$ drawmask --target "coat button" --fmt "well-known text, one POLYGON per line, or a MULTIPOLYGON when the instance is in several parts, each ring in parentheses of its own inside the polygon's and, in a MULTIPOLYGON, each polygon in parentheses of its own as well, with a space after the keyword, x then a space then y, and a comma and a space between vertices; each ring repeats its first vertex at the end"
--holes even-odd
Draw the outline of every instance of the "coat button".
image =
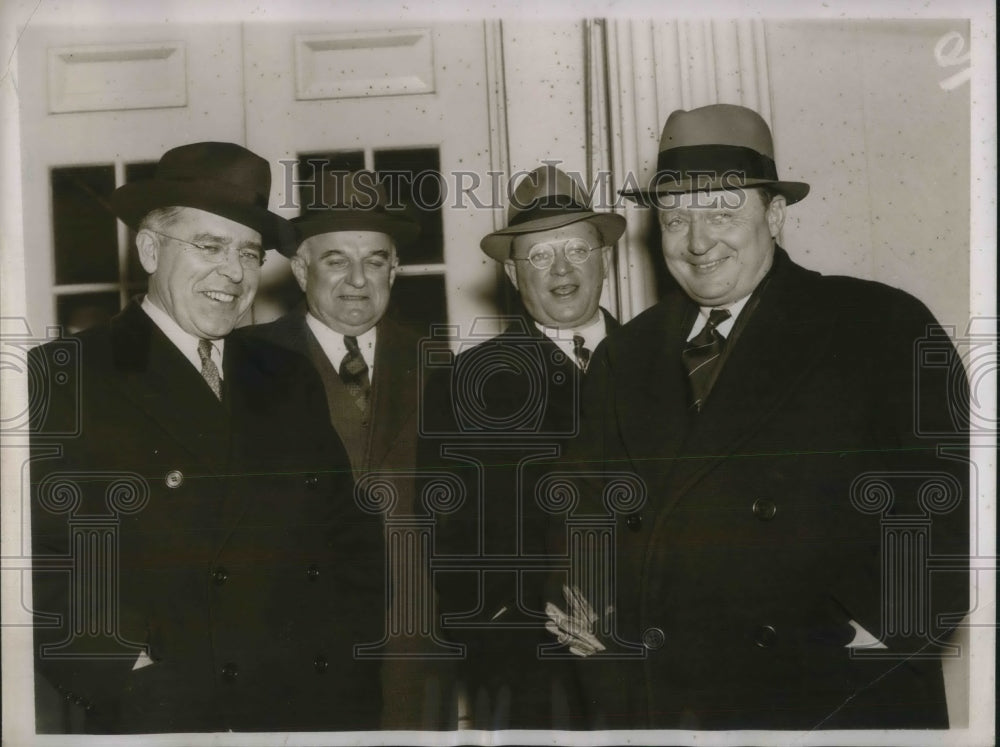
POLYGON ((307 488, 314 490, 318 487, 319 483, 319 479, 317 475, 313 474, 308 474, 305 479, 304 482, 307 488))
POLYGON ((184 476, 182 472, 178 470, 171 470, 165 474, 165 483, 168 488, 174 489, 180 487, 184 480, 184 476))
POLYGON ((315 581, 319 578, 320 574, 319 568, 315 563, 309 566, 306 572, 307 578, 311 581, 315 581))
POLYGON ((658 650, 665 644, 665 635, 661 628, 651 627, 645 630, 642 635, 642 642, 644 647, 650 650, 658 650))
POLYGON ((223 665, 221 672, 224 679, 231 682, 236 680, 239 671, 237 664, 230 662, 223 665))
POLYGON ((753 514, 759 519, 763 521, 767 521, 771 519, 775 516, 777 509, 776 505, 771 500, 759 498, 754 501, 752 508, 753 514))
POLYGON ((329 663, 326 657, 322 655, 318 655, 314 660, 313 664, 316 672, 322 674, 326 672, 329 667, 329 663))
POLYGON ((642 515, 638 513, 635 513, 628 516, 626 520, 626 525, 631 531, 636 532, 640 530, 643 520, 642 515))
POLYGON ((212 577, 214 584, 220 586, 225 584, 228 579, 228 571, 223 567, 217 567, 212 573, 212 577))
POLYGON ((754 641, 757 646, 761 648, 771 648, 776 642, 776 632, 773 626, 765 625, 758 628, 754 636, 754 641))

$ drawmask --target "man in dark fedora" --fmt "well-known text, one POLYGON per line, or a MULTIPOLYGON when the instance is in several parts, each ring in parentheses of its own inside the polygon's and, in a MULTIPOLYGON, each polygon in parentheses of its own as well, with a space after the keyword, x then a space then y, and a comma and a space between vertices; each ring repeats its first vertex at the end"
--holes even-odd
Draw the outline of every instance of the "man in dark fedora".
POLYGON ((475 729, 577 729, 583 724, 571 671, 562 662, 540 661, 537 646, 550 642, 544 631, 544 574, 539 566, 517 568, 526 557, 546 555, 548 517, 535 500, 535 469, 524 469, 530 463, 551 464, 578 434, 580 387, 594 351, 617 321, 599 305, 614 246, 626 227, 623 216, 593 211, 578 181, 549 162, 524 176, 511 194, 506 227, 483 237, 480 247, 487 256, 502 264, 524 311, 500 334, 460 353, 451 367, 428 384, 425 430, 439 436, 424 441, 421 465, 451 471, 465 482, 466 501, 459 510, 442 518, 439 547, 445 552, 507 565, 507 572, 442 574, 439 581, 444 611, 452 617, 451 636, 467 648, 462 673, 475 729))
POLYGON ((32 351, 32 398, 46 403, 36 413, 31 470, 36 664, 40 704, 49 685, 58 693, 66 713, 39 712, 39 731, 79 730, 102 733, 375 729, 379 707, 378 670, 353 658, 353 646, 377 620, 382 564, 378 524, 355 508, 349 458, 326 416, 322 386, 307 360, 258 339, 232 333, 254 302, 266 249, 283 247, 290 234, 286 221, 269 211, 270 173, 268 162, 237 144, 207 142, 180 146, 164 154, 152 179, 122 186, 111 196, 114 213, 135 231, 139 260, 149 276, 148 290, 107 324, 81 333, 71 348, 62 340, 32 351), (66 349, 76 351, 77 387, 61 387, 45 379, 51 357, 66 349))
MULTIPOLYGON (((372 172, 321 171, 316 204, 293 221, 297 239, 285 249, 295 278, 305 295, 304 303, 277 321, 251 328, 248 332, 306 356, 319 373, 326 392, 330 420, 346 446, 356 481, 368 475, 391 483, 397 500, 391 514, 396 518, 415 515, 415 470, 417 439, 419 337, 417 333, 386 315, 399 262, 398 252, 418 238, 419 225, 389 203, 385 187, 372 172)), ((440 729, 447 725, 448 705, 442 689, 442 667, 420 659, 420 651, 399 635, 388 640, 393 657, 383 662, 383 729, 440 729)), ((385 609, 386 623, 371 627, 364 643, 376 643, 387 630, 389 621, 405 612, 385 609)), ((394 586, 392 604, 403 604, 394 586)))
MULTIPOLYGON (((605 727, 719 729, 942 728, 949 726, 941 668, 946 636, 968 607, 968 575, 961 570, 968 548, 967 393, 961 361, 925 306, 904 292, 875 282, 822 275, 798 266, 777 243, 788 206, 807 197, 808 184, 778 179, 769 127, 756 112, 730 104, 671 113, 662 133, 657 176, 646 189, 627 190, 625 196, 657 210, 666 265, 678 288, 608 338, 590 367, 584 398, 585 434, 572 459, 633 471, 645 484, 645 505, 616 520, 614 598, 574 598, 570 609, 549 608, 561 639, 574 647, 598 724, 605 727), (917 354, 926 340, 934 341, 938 367, 922 367, 917 354), (645 648, 645 656, 615 660, 623 640, 645 648), (955 571, 930 572, 930 558, 950 558, 955 571), (611 641, 598 630, 617 632, 611 641)), ((603 515, 598 480, 583 491, 583 510, 603 515)))

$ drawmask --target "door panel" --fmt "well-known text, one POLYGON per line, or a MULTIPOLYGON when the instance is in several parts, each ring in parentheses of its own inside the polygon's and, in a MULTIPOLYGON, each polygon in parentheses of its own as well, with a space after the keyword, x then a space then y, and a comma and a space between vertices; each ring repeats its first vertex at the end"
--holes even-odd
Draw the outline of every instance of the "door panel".
MULTIPOLYGON (((418 247, 402 254, 394 304, 401 315, 426 325, 446 309, 448 321, 466 326, 475 316, 496 314, 499 268, 478 251, 479 239, 493 229, 493 213, 455 195, 456 171, 469 171, 482 179, 490 167, 483 22, 406 27, 281 24, 247 24, 245 30, 248 147, 272 159, 275 201, 286 218, 299 215, 301 184, 309 174, 294 167, 305 156, 338 153, 334 167, 353 162, 363 153, 363 167, 380 171, 403 169, 422 178, 423 207, 417 211, 424 232, 418 247), (440 177, 425 174, 436 170, 440 177)), ((288 287, 287 261, 267 264, 254 321, 265 321, 283 312, 277 299, 287 299, 288 294, 273 294, 271 288, 288 287)), ((477 194, 493 196, 485 185, 477 194)))

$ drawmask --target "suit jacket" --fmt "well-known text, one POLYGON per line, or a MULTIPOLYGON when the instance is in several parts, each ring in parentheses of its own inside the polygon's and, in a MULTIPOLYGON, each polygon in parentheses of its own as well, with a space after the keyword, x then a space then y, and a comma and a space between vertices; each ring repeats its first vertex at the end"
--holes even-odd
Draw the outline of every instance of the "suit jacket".
MULTIPOLYGON (((415 474, 418 437, 417 421, 420 387, 418 372, 420 339, 415 332, 385 317, 378 323, 370 409, 366 423, 338 373, 339 366, 330 361, 306 323, 306 308, 302 306, 274 322, 248 328, 249 333, 306 356, 320 374, 326 392, 330 420, 348 447, 355 478, 360 481, 369 473, 381 473, 393 483, 397 500, 391 516, 399 518, 421 513, 421 507, 415 504, 415 474)), ((382 729, 438 729, 454 727, 455 717, 448 686, 452 678, 447 664, 419 657, 421 642, 397 637, 388 642, 394 657, 382 664, 384 709, 381 719, 382 729)), ((375 643, 387 628, 383 623, 369 631, 368 643, 375 643)), ((394 588, 391 604, 400 604, 394 588)))
MULTIPOLYGON (((364 427, 363 442, 353 463, 355 478, 372 471, 412 472, 415 464, 417 447, 417 411, 419 398, 418 355, 419 338, 416 333, 388 318, 383 318, 378 324, 375 354, 374 377, 371 383, 371 412, 369 425, 364 427)), ((346 441, 357 428, 356 417, 358 410, 351 395, 337 373, 338 365, 328 359, 306 323, 306 311, 303 305, 275 322, 248 328, 248 333, 308 357, 321 376, 327 396, 330 421, 346 441)), ((409 513, 413 505, 413 479, 407 475, 397 481, 400 513, 409 513)))
MULTIPOLYGON (((936 616, 953 612, 952 625, 968 607, 968 573, 934 573, 922 598, 918 555, 894 562, 901 549, 921 546, 933 556, 968 556, 968 472, 962 368, 949 339, 929 333, 937 325, 923 304, 897 289, 852 278, 826 277, 799 267, 779 247, 771 273, 736 322, 721 371, 700 414, 692 414, 681 352, 698 309, 684 296, 669 297, 607 338, 588 373, 584 398, 584 434, 574 458, 637 474, 646 488, 645 506, 615 517, 615 624, 620 641, 645 644, 645 659, 614 662, 594 657, 579 662, 598 726, 702 729, 769 728, 946 727, 947 723, 938 642, 950 625, 936 616), (851 657, 852 620, 883 640, 892 659, 851 657), (884 573, 921 604, 903 615, 896 600, 883 605, 884 573), (938 355, 935 366, 914 365, 927 339, 938 355), (920 493, 936 483, 941 503, 933 506, 920 493), (946 441, 956 445, 952 457, 937 452, 946 441)), ((581 513, 606 514, 597 483, 585 491, 581 513)))
MULTIPOLYGON (((548 471, 579 432, 579 408, 583 374, 575 363, 527 317, 515 321, 501 334, 459 354, 451 367, 441 369, 428 383, 425 431, 436 436, 421 443, 421 468, 450 471, 464 482, 465 503, 439 520, 437 554, 468 557, 506 556, 508 570, 480 575, 469 572, 438 574, 443 613, 451 617, 447 633, 467 648, 461 671, 473 705, 475 729, 579 729, 584 720, 573 673, 563 662, 539 661, 537 646, 553 642, 544 629, 544 589, 548 575, 543 565, 527 570, 522 559, 534 556, 542 561, 549 552, 547 531, 550 517, 535 500, 537 477, 548 471)), ((618 323, 602 310, 609 331, 618 323)))
POLYGON ((87 731, 126 732, 376 728, 379 705, 378 664, 354 660, 353 646, 381 623, 382 556, 378 520, 356 509, 347 454, 326 419, 322 387, 307 361, 269 344, 235 332, 225 340, 223 401, 216 399, 200 374, 133 301, 111 324, 32 350, 33 398, 46 404, 36 411, 31 471, 37 666, 40 672, 69 701, 85 709, 87 731), (53 364, 69 359, 74 372, 70 382, 53 376, 53 364), (134 669, 140 649, 153 663, 134 669))

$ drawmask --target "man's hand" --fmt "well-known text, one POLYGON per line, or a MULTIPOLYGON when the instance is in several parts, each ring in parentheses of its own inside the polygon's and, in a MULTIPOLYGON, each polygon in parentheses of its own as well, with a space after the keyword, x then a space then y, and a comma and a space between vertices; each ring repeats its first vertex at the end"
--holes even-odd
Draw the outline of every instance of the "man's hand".
MULTIPOLYGON (((564 584, 562 588, 567 605, 568 614, 552 603, 547 601, 545 611, 549 618, 545 626, 548 631, 554 635, 560 643, 568 643, 570 652, 581 657, 587 657, 606 649, 594 633, 595 625, 600 619, 590 604, 578 589, 564 584)), ((605 612, 605 617, 613 613, 614 607, 609 605, 605 612)))

